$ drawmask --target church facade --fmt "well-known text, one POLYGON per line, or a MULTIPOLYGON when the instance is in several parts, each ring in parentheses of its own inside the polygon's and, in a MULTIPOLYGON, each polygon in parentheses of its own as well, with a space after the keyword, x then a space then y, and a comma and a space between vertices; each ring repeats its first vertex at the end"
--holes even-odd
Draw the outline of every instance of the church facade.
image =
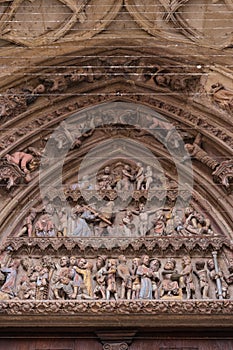
POLYGON ((232 136, 233 94, 232 51, 233 5, 230 0, 197 2, 190 0, 183 1, 147 0, 81 0, 1 1, 0 42, 1 46, 0 151, 0 349, 57 350, 191 350, 232 349, 233 270, 232 199, 233 181, 232 136))

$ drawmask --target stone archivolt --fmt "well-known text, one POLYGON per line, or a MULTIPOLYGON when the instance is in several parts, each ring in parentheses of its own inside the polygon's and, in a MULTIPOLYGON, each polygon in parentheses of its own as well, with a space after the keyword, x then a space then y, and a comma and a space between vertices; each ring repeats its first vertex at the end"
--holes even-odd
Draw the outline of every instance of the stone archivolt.
MULTIPOLYGON (((13 91, 13 99, 5 98, 2 110, 4 135, 1 141, 2 158, 1 162, 1 194, 7 203, 2 215, 2 241, 0 287, 1 293, 0 311, 8 315, 27 315, 32 311, 34 315, 54 314, 67 315, 108 315, 114 313, 118 315, 145 315, 206 314, 229 315, 232 311, 232 250, 231 231, 226 229, 230 210, 232 171, 231 154, 232 139, 229 131, 224 129, 224 122, 217 122, 198 108, 184 108, 180 101, 188 103, 190 96, 199 91, 200 77, 196 70, 187 78, 177 66, 167 69, 160 64, 137 62, 140 68, 134 78, 131 74, 131 66, 136 62, 122 59, 116 66, 119 71, 118 77, 108 60, 107 68, 98 72, 85 67, 78 71, 71 69, 59 71, 60 75, 46 74, 21 96, 23 100, 17 101, 18 90, 13 91), (90 188, 90 183, 83 178, 79 181, 74 174, 84 156, 94 145, 102 140, 116 138, 120 135, 135 140, 141 140, 154 154, 161 156, 163 165, 167 162, 166 175, 162 181, 156 172, 150 176, 150 169, 143 168, 144 178, 140 178, 140 166, 132 161, 127 162, 123 157, 107 163, 96 172, 97 188, 90 188), (127 118, 137 121, 141 114, 130 111, 124 118, 101 105, 96 116, 101 119, 100 126, 94 124, 87 131, 84 125, 78 125, 78 133, 74 136, 72 127, 65 128, 67 119, 86 104, 97 105, 112 99, 124 102, 134 101, 139 110, 140 104, 148 105, 168 118, 171 128, 167 128, 161 117, 155 118, 142 131, 138 126, 126 128, 127 118), (58 197, 55 186, 42 203, 37 186, 38 168, 31 169, 26 161, 24 165, 17 151, 27 156, 29 162, 35 158, 41 162, 40 151, 51 137, 57 151, 72 144, 64 166, 63 198, 58 197), (195 164, 200 182, 197 186, 205 189, 205 202, 202 195, 196 196, 194 191, 191 203, 187 188, 177 189, 177 177, 172 171, 174 165, 161 145, 168 146, 184 151, 186 147, 195 164), (124 201, 126 186, 132 187, 132 201, 126 210, 122 210, 117 226, 116 219, 110 210, 100 211, 89 203, 105 200, 108 204, 117 199, 124 201), (69 98, 68 94, 95 91, 95 87, 104 95, 91 97, 69 98), (185 147, 177 148, 177 141, 172 138, 173 127, 181 131, 185 147), (214 207, 216 198, 226 195, 225 188, 228 192, 218 209, 223 212, 215 216, 214 207), (208 151, 215 140, 221 151, 214 154, 208 151), (172 211, 178 198, 182 204, 180 212, 172 211), (126 96, 136 86, 142 95, 126 96), (58 138, 50 136, 60 122, 58 138), (222 187, 211 184, 206 185, 212 176, 222 187), (157 141, 149 132, 157 128, 157 141), (13 213, 16 207, 22 212, 16 217, 13 213), (12 131, 18 122, 22 122, 20 129, 12 131), (161 97, 152 97, 153 92, 161 92, 161 97), (86 231, 80 232, 80 220, 86 231), (105 119, 113 121, 110 126, 105 124, 105 119), (145 211, 143 207, 146 203, 151 207, 145 211), (37 153, 32 153, 29 148, 33 146, 37 153), (66 200, 71 203, 67 212, 66 200), (110 81, 104 82, 104 73, 110 81), (166 206, 159 206, 164 199, 166 206), (87 220, 90 228, 83 224, 87 220), (18 161, 12 165, 12 158, 18 161), (187 130, 195 127, 195 132, 187 130), (207 189, 211 192, 207 199, 207 189), (135 219, 142 219, 136 224, 135 219), (144 93, 150 91, 150 96, 144 93)), ((181 166, 185 166, 186 160, 182 152, 178 156, 181 166)), ((93 169, 98 169, 98 163, 92 162, 93 169)))

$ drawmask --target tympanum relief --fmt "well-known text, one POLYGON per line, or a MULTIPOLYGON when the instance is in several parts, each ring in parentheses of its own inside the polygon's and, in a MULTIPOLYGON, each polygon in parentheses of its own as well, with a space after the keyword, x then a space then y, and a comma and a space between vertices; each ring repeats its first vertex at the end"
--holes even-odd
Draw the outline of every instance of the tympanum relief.
POLYGON ((16 237, 91 237, 145 237, 168 236, 193 236, 200 235, 211 236, 215 235, 208 216, 191 204, 184 206, 189 199, 185 186, 179 194, 177 183, 168 179, 164 179, 161 175, 155 174, 150 166, 144 168, 141 163, 133 164, 119 161, 99 170, 95 184, 86 177, 75 183, 63 186, 64 193, 70 205, 63 204, 58 199, 56 190, 44 199, 44 204, 37 207, 32 207, 19 228, 15 233, 16 237), (174 207, 178 198, 180 206, 174 207), (89 203, 84 202, 88 197, 89 203))
MULTIPOLYGON (((218 171, 221 165, 203 149, 202 137, 199 133, 183 139, 170 122, 158 114, 149 113, 148 109, 130 105, 127 110, 122 102, 105 107, 97 107, 63 120, 52 134, 47 135, 46 146, 43 152, 34 145, 25 149, 8 153, 1 161, 1 181, 7 193, 13 193, 15 188, 30 188, 39 171, 40 199, 33 198, 11 227, 6 228, 9 233, 2 246, 0 274, 0 305, 6 312, 17 313, 17 305, 46 305, 47 310, 59 310, 64 303, 75 306, 71 312, 76 312, 78 307, 83 312, 92 306, 91 312, 109 312, 109 307, 124 312, 130 312, 130 308, 135 308, 138 312, 145 312, 159 304, 166 311, 170 302, 191 303, 191 307, 198 310, 198 302, 216 305, 217 301, 225 303, 233 298, 232 279, 231 241, 222 232, 213 217, 198 199, 191 196, 186 181, 184 169, 187 164, 192 165, 190 158, 194 158, 212 171, 218 171), (164 170, 155 155, 158 150, 163 154, 166 148, 173 157, 171 164, 178 164, 177 173, 182 169, 180 177, 170 169, 164 170), (142 303, 149 303, 143 311, 142 303), (101 140, 103 145, 96 144, 96 140, 101 140), (150 151, 145 150, 145 145, 150 146, 150 151)), ((223 167, 225 183, 232 180, 223 167)), ((68 305, 63 312, 70 312, 68 305)), ((59 86, 55 82, 50 87, 59 86)))

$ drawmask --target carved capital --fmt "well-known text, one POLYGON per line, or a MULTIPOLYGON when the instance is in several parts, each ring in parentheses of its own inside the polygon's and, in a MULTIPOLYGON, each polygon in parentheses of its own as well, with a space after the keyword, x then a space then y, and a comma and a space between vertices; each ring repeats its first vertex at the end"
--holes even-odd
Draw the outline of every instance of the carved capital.
POLYGON ((124 342, 120 342, 122 343, 105 343, 103 346, 103 350, 128 350, 129 348, 128 344, 124 342))

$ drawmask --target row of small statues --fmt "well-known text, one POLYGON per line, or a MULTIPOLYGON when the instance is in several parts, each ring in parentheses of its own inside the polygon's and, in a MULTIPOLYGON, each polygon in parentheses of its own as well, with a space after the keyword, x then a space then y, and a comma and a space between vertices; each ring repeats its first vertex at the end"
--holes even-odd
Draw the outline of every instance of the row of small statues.
POLYGON ((95 260, 89 261, 85 258, 69 257, 65 256, 61 257, 59 263, 54 261, 51 257, 45 256, 40 261, 27 258, 19 260, 15 259, 0 268, 1 276, 0 300, 10 299, 51 300, 57 299, 66 300, 112 300, 125 299, 129 300, 142 299, 152 300, 165 299, 220 299, 230 298, 229 285, 233 283, 233 264, 228 267, 228 275, 224 274, 219 268, 216 256, 212 259, 206 260, 197 260, 193 263, 189 256, 183 256, 179 272, 177 268, 178 262, 173 258, 168 258, 162 266, 161 260, 144 255, 140 258, 127 259, 124 255, 120 255, 117 259, 99 255, 95 260))
POLYGON ((39 237, 90 237, 94 236, 99 237, 127 237, 158 236, 162 235, 166 236, 175 235, 186 236, 184 235, 213 234, 211 226, 210 220, 190 206, 183 209, 172 208, 148 209, 144 203, 140 203, 134 207, 123 210, 116 210, 114 206, 114 201, 110 201, 100 209, 96 209, 95 205, 77 205, 72 208, 56 208, 49 204, 46 208, 46 212, 41 208, 32 208, 29 215, 26 218, 21 229, 17 234, 18 237, 26 234, 30 237, 34 236, 39 237))
MULTIPOLYGON (((155 179, 152 167, 149 165, 147 165, 146 170, 142 163, 138 162, 134 166, 120 162, 119 162, 111 167, 107 166, 101 171, 97 175, 97 182, 94 188, 89 178, 85 175, 79 183, 80 190, 81 189, 110 190, 115 189, 119 191, 145 190, 148 191, 150 187, 154 183, 155 179)), ((162 182, 158 178, 157 181, 162 182)))

